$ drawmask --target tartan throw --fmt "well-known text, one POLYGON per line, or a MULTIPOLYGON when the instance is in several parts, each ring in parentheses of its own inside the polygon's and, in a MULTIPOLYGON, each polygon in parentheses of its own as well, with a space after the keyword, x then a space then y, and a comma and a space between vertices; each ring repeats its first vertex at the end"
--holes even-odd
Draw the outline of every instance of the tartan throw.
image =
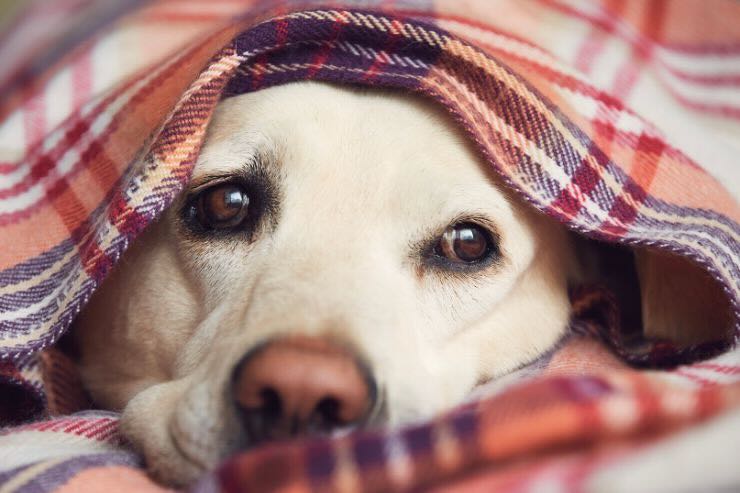
POLYGON ((740 473, 731 461, 740 451, 734 439, 740 432, 740 352, 735 348, 740 332, 740 259, 737 157, 740 153, 740 23, 740 4, 729 0, 582 1, 570 0, 375 0, 333 1, 165 0, 112 2, 63 0, 33 3, 5 25, 0 42, 0 250, 0 420, 0 491, 159 491, 117 433, 115 414, 87 410, 71 363, 53 347, 131 241, 164 210, 187 181, 213 108, 222 97, 302 79, 395 88, 421 94, 446 107, 500 176, 530 204, 588 237, 637 248, 652 247, 690 259, 721 285, 734 325, 726 340, 679 348, 660 342, 634 353, 621 342, 618 312, 608 291, 591 285, 573 288, 573 324, 564 342, 532 366, 480 390, 470 402, 430 422, 398 430, 365 431, 337 439, 317 439, 264 447, 231 459, 194 486, 195 491, 439 491, 656 489, 672 485, 699 491, 740 488, 740 473), (662 370, 639 370, 626 364, 673 366, 662 370))

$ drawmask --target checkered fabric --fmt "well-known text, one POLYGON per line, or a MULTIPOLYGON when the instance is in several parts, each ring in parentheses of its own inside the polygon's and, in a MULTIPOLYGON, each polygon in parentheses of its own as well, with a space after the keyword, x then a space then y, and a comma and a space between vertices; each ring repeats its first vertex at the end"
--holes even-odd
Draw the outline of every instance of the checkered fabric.
POLYGON ((574 316, 572 334, 525 379, 484 392, 477 399, 430 422, 402 430, 361 432, 337 439, 313 440, 265 447, 230 460, 195 486, 200 491, 345 491, 599 489, 606 485, 629 492, 662 478, 698 490, 740 487, 740 470, 722 460, 740 453, 731 437, 740 435, 740 353, 733 349, 740 335, 740 177, 736 170, 740 140, 740 3, 730 0, 464 0, 366 0, 344 1, 168 0, 107 2, 63 0, 31 3, 0 34, 0 254, 0 415, 8 425, 0 436, 0 491, 158 490, 117 435, 113 414, 70 414, 83 398, 69 363, 51 349, 133 239, 168 206, 189 177, 213 109, 220 98, 292 81, 307 79, 401 89, 423 95, 447 108, 503 181, 533 206, 588 237, 636 248, 654 248, 690 259, 721 285, 734 324, 727 340, 678 349, 666 344, 653 345, 635 355, 620 344, 618 318, 608 317, 610 296, 594 287, 573 287, 574 316), (625 363, 680 365, 668 371, 632 370, 625 363), (684 466, 678 472, 660 457, 674 458, 684 466), (604 349, 606 341, 621 359, 604 349))

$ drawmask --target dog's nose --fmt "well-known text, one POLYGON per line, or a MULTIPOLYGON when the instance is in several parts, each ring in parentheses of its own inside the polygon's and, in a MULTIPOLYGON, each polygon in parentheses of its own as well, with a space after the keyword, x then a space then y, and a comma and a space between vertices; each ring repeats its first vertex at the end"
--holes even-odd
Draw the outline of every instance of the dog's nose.
POLYGON ((324 338, 288 337, 272 341, 249 353, 235 370, 233 388, 235 401, 241 413, 247 433, 252 441, 282 439, 304 434, 321 434, 361 423, 367 416, 375 401, 375 384, 358 360, 350 351, 324 338))

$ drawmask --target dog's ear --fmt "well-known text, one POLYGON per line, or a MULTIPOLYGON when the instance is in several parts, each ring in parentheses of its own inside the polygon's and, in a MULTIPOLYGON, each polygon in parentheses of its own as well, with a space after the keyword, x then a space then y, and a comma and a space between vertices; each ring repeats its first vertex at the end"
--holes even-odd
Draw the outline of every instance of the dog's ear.
POLYGON ((640 285, 641 299, 642 324, 645 337, 649 339, 665 339, 680 345, 688 345, 731 338, 732 324, 732 316, 728 301, 719 284, 703 269, 689 260, 679 256, 651 249, 635 249, 635 262, 640 285))

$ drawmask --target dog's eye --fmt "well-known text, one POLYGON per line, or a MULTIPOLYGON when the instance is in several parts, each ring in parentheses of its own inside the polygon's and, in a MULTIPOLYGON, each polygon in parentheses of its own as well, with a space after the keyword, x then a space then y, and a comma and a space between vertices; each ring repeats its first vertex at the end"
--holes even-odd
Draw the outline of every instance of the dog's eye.
POLYGON ((465 222, 452 225, 447 228, 441 237, 435 249, 435 253, 454 263, 458 263, 471 264, 480 262, 489 257, 494 249, 494 243, 489 233, 479 225, 465 222))
POLYGON ((237 184, 227 183, 214 186, 200 193, 191 205, 192 212, 201 227, 208 230, 233 228, 242 223, 247 215, 249 203, 249 198, 245 190, 237 184))

